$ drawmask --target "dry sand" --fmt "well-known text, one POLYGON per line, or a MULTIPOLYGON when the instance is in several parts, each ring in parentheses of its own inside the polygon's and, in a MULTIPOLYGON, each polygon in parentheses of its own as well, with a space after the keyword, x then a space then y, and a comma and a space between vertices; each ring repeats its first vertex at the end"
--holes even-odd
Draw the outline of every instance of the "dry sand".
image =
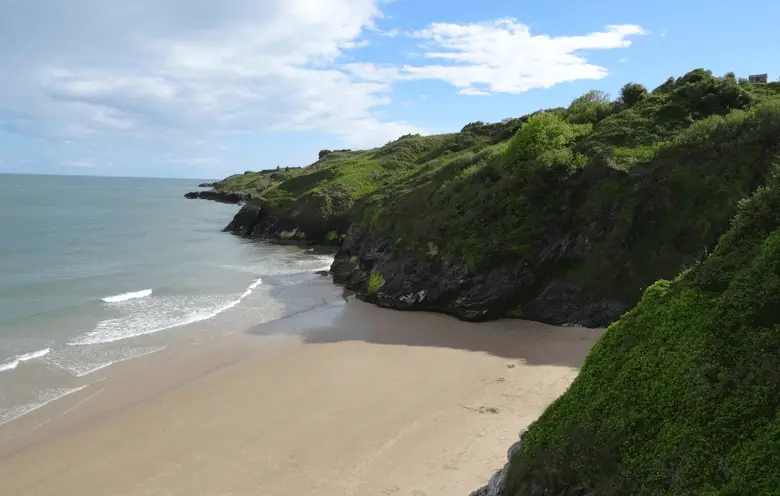
POLYGON ((331 306, 234 334, 214 344, 145 359, 132 370, 121 372, 68 398, 56 411, 41 412, 5 426, 5 441, 0 442, 0 495, 156 496, 323 495, 468 495, 505 462, 507 447, 516 440, 519 432, 568 387, 599 331, 515 321, 469 324, 439 315, 388 311, 353 300, 346 304, 331 306))

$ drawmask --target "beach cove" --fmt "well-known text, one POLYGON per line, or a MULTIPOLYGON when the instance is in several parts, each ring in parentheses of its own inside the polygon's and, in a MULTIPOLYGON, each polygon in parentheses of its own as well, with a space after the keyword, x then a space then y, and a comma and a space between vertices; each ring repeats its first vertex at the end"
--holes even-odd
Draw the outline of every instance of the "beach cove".
POLYGON ((260 494, 375 495, 398 494, 429 495, 467 494, 485 482, 506 459, 506 447, 517 440, 519 431, 539 416, 546 406, 566 390, 600 331, 519 321, 465 323, 443 315, 395 312, 340 297, 341 290, 323 279, 316 284, 327 304, 260 325, 240 316, 241 307, 230 310, 238 315, 190 324, 212 338, 206 342, 178 346, 110 368, 104 378, 61 400, 0 427, 0 492, 17 495, 239 495, 260 494))

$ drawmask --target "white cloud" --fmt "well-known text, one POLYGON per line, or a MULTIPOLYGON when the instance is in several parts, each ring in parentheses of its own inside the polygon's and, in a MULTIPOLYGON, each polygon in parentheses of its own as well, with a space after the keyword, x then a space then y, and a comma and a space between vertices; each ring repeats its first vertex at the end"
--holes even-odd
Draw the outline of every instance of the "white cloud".
POLYGON ((206 164, 190 146, 232 132, 311 130, 339 134, 350 148, 374 146, 420 128, 401 120, 383 119, 381 109, 390 104, 392 88, 406 80, 437 79, 455 86, 459 94, 478 95, 519 92, 577 79, 598 79, 607 73, 606 69, 589 63, 581 51, 627 47, 630 36, 644 33, 638 25, 610 26, 603 32, 557 38, 531 34, 528 27, 508 18, 487 24, 434 24, 411 35, 422 42, 419 65, 400 66, 391 60, 363 61, 354 58, 368 42, 363 35, 369 32, 392 39, 404 34, 396 29, 380 29, 376 23, 383 18, 378 6, 389 0, 187 0, 35 0, 0 2, 0 128, 64 142, 123 143, 140 139, 155 143, 158 150, 187 143, 191 150, 179 151, 180 163, 206 164))
POLYGON ((384 31, 378 29, 377 33, 381 36, 392 38, 397 36, 401 34, 401 31, 397 29, 392 29, 384 31))
POLYGON ((403 122, 380 122, 373 113, 375 108, 389 103, 390 79, 386 68, 354 67, 342 69, 334 63, 346 51, 367 45, 360 34, 381 16, 376 0, 229 0, 220 3, 207 0, 143 0, 132 2, 113 0, 78 0, 65 5, 57 0, 30 0, 10 7, 0 6, 0 68, 5 76, 0 86, 0 116, 6 117, 17 131, 81 138, 105 132, 147 136, 164 132, 253 131, 273 129, 312 129, 340 134, 353 146, 372 145, 364 139, 386 140, 418 128, 403 122))
POLYGON ((644 30, 638 25, 610 25, 603 31, 580 36, 561 36, 533 35, 528 26, 519 23, 513 19, 501 19, 491 23, 473 24, 458 24, 436 23, 411 35, 425 41, 421 44, 424 58, 440 60, 446 63, 404 66, 402 72, 406 77, 418 79, 436 79, 445 81, 458 88, 461 95, 482 95, 490 93, 505 93, 516 94, 536 88, 548 88, 559 83, 584 79, 601 79, 607 75, 607 69, 588 62, 581 51, 629 47, 631 42, 627 37, 644 34, 644 30))
POLYGON ((493 94, 489 91, 488 91, 471 87, 467 87, 459 90, 458 94, 462 95, 475 96, 489 96, 493 94))

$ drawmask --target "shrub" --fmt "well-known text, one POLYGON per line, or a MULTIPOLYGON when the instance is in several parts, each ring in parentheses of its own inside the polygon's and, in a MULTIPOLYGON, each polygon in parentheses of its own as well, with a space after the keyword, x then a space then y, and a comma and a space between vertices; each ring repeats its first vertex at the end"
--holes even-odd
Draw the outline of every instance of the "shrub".
POLYGON ((643 100, 647 96, 648 92, 646 88, 643 85, 635 83, 628 83, 621 88, 621 102, 628 107, 632 107, 643 100))
POLYGON ((539 113, 529 118, 526 124, 522 126, 511 140, 506 151, 507 163, 528 162, 534 162, 540 165, 567 164, 572 161, 572 153, 570 146, 576 136, 574 128, 556 115, 548 113, 539 113))
POLYGON ((372 272, 369 278, 368 291, 369 294, 376 294, 379 289, 384 285, 385 281, 381 274, 377 272, 372 272))

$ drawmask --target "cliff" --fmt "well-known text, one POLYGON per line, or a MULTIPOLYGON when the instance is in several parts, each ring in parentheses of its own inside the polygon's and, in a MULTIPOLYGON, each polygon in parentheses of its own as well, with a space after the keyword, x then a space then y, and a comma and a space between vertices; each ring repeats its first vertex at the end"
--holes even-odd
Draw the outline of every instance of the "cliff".
POLYGON ((519 317, 556 324, 610 327, 591 352, 576 381, 508 451, 509 463, 474 495, 773 494, 780 485, 780 415, 780 181, 777 170, 780 151, 780 84, 752 85, 698 69, 649 91, 637 84, 627 84, 616 101, 592 91, 570 105, 492 124, 473 122, 457 133, 424 137, 410 134, 374 150, 322 152, 317 162, 256 190, 226 229, 237 234, 279 242, 339 245, 331 271, 333 278, 367 301, 395 309, 445 312, 467 320, 519 317))
POLYGON ((765 183, 778 150, 777 85, 746 85, 730 75, 720 78, 698 69, 648 92, 639 85, 627 85, 616 102, 592 91, 565 107, 493 124, 471 123, 457 133, 424 137, 410 134, 375 150, 324 152, 316 163, 264 184, 225 230, 278 242, 340 245, 332 270, 335 281, 345 285, 364 300, 395 309, 445 312, 467 320, 519 317, 555 324, 608 325, 637 303, 644 289, 660 278, 669 278, 707 255, 728 226, 740 200, 765 183))
POLYGON ((184 196, 188 199, 204 199, 223 203, 238 204, 252 199, 252 194, 250 193, 230 191, 207 190, 203 191, 199 191, 186 193, 184 196))
POLYGON ((611 326, 591 351, 576 381, 530 428, 516 448, 506 469, 497 475, 493 486, 505 489, 482 494, 513 496, 540 495, 713 494, 776 494, 780 485, 780 260, 780 176, 776 176, 741 204, 740 213, 710 255, 675 279, 658 281, 647 289, 637 306, 611 326))

